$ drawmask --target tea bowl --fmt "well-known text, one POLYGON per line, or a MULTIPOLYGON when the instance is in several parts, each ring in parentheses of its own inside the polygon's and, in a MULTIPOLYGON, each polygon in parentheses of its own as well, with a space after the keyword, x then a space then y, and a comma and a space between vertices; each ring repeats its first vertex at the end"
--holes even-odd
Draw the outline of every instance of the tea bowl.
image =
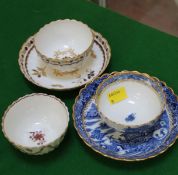
POLYGON ((95 99, 96 106, 101 117, 104 122, 108 124, 108 125, 125 134, 127 139, 140 139, 140 137, 148 135, 156 124, 164 110, 165 106, 165 96, 157 80, 153 78, 146 74, 142 74, 138 72, 130 71, 122 71, 124 72, 119 72, 109 77, 101 83, 96 92, 95 99))
POLYGON ((47 24, 43 27, 36 33, 34 37, 34 41, 35 49, 42 59, 44 61, 53 65, 58 65, 58 69, 62 72, 69 71, 67 72, 73 71, 80 67, 82 63, 83 60, 87 57, 90 52, 94 42, 94 34, 92 30, 85 24, 79 21, 72 19, 63 19, 65 20, 60 20, 54 21, 48 24, 47 24))
POLYGON ((55 149, 60 143, 62 141, 67 130, 69 119, 69 115, 68 110, 64 103, 59 99, 54 96, 49 95, 40 93, 33 93, 35 94, 30 94, 20 98, 11 104, 6 110, 2 119, 2 130, 6 139, 18 149, 22 152, 32 155, 41 155, 49 152, 55 149))

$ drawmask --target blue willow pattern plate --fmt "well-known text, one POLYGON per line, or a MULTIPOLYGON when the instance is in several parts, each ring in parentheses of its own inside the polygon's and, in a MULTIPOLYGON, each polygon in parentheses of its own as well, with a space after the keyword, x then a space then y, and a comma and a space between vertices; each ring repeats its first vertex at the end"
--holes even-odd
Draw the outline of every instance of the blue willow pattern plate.
POLYGON ((100 83, 110 75, 106 74, 101 77, 93 81, 80 91, 79 95, 76 99, 75 103, 73 107, 73 113, 74 125, 79 135, 86 144, 95 151, 107 157, 118 160, 133 161, 139 160, 143 160, 154 157, 162 153, 168 149, 175 141, 177 137, 178 131, 178 101, 177 97, 171 89, 167 87, 165 83, 160 82, 160 86, 162 87, 164 92, 166 96, 167 103, 164 111, 158 122, 155 126, 150 138, 146 139, 144 136, 140 138, 135 142, 133 142, 130 140, 126 141, 126 138, 118 131, 108 126, 101 119, 95 105, 93 97, 94 97, 97 88, 100 83))

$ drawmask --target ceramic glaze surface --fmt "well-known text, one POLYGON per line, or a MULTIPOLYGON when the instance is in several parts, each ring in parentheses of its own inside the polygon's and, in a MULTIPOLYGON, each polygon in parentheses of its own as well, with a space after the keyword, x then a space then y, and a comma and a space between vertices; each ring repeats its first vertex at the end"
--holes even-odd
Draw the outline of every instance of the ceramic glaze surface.
POLYGON ((149 137, 142 136, 138 137, 137 142, 131 140, 127 140, 127 132, 124 134, 108 126, 101 118, 95 104, 94 96, 97 88, 109 75, 107 74, 89 84, 83 89, 80 92, 80 96, 76 100, 73 110, 73 114, 74 124, 77 131, 80 136, 87 145, 97 152, 107 157, 118 160, 132 161, 137 160, 142 160, 154 157, 162 153, 174 143, 176 139, 178 132, 178 103, 176 95, 163 83, 159 82, 162 89, 166 95, 166 99, 167 103, 163 112, 153 129, 149 137))
POLYGON ((98 104, 98 109, 109 119, 113 121, 114 122, 126 125, 140 125, 148 122, 152 120, 161 113, 162 109, 162 105, 161 100, 158 94, 154 89, 149 86, 142 83, 142 82, 131 80, 124 80, 126 81, 112 83, 114 84, 105 88, 102 92, 99 97, 98 104), (127 95, 126 99, 120 101, 114 104, 111 104, 108 99, 108 94, 114 90, 117 89, 121 88, 124 87, 127 95))
POLYGON ((63 104, 58 101, 50 96, 42 95, 37 95, 29 96, 19 101, 12 106, 8 111, 4 119, 4 132, 11 142, 13 142, 18 145, 22 145, 25 147, 38 147, 47 145, 51 143, 62 136, 65 132, 68 125, 69 118, 68 113, 65 108, 63 104))
POLYGON ((91 58, 85 60, 78 70, 70 73, 61 73, 58 69, 58 67, 44 63, 37 54, 35 50, 36 49, 31 50, 31 51, 27 60, 27 70, 31 78, 36 82, 45 87, 52 88, 58 88, 60 87, 56 85, 58 85, 62 86, 66 88, 72 88, 76 84, 80 84, 80 82, 85 82, 84 79, 88 80, 88 74, 93 71, 93 76, 99 73, 103 66, 104 58, 101 49, 97 46, 99 45, 95 44, 93 49, 97 55, 97 59, 90 57, 91 58), (45 73, 46 71, 46 76, 43 76, 39 77, 34 74, 34 70, 38 71, 38 67, 43 69, 44 68, 45 73))
POLYGON ((101 83, 96 92, 95 98, 98 110, 103 120, 110 126, 118 130, 122 130, 129 129, 130 134, 136 135, 141 134, 144 132, 148 132, 149 128, 151 128, 159 118, 163 111, 165 104, 165 95, 162 90, 157 80, 152 78, 148 75, 137 72, 131 71, 124 71, 122 72, 118 72, 111 76, 101 83), (134 88, 131 88, 133 84, 134 88), (143 132, 139 132, 140 129, 143 132), (103 91, 105 93, 103 96, 103 91), (107 112, 107 107, 109 109, 107 112), (104 114, 107 113, 108 115, 104 114), (112 96, 112 102, 111 98, 112 96))
POLYGON ((22 48, 19 53, 19 65, 22 72, 27 79, 38 86, 43 87, 48 89, 59 90, 73 89, 74 88, 79 87, 85 84, 93 79, 97 76, 101 74, 106 68, 110 60, 111 53, 110 52, 110 48, 108 44, 107 40, 104 39, 99 33, 95 32, 95 38, 91 53, 88 59, 84 59, 84 62, 81 64, 80 69, 77 70, 72 72, 66 72, 64 73, 59 70, 57 66, 45 63, 38 55, 34 47, 34 41, 33 37, 31 37, 26 41, 22 47, 22 48))
POLYGON ((93 41, 93 36, 91 31, 89 27, 81 22, 75 20, 71 20, 67 19, 65 20, 60 20, 52 22, 44 26, 35 36, 35 41, 34 39, 35 45, 36 47, 39 52, 47 57, 52 58, 61 59, 65 57, 74 57, 77 55, 81 54, 89 48, 93 41))

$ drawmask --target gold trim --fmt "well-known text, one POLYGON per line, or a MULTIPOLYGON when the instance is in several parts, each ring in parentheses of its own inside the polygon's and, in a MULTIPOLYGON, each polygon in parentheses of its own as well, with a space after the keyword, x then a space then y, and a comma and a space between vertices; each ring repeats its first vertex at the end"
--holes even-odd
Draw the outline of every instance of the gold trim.
POLYGON ((63 87, 63 85, 57 84, 53 84, 50 86, 57 87, 63 87))
MULTIPOLYGON (((164 110, 166 103, 165 94, 162 89, 160 85, 159 86, 159 81, 156 81, 158 80, 152 78, 150 75, 143 73, 132 71, 126 71, 122 72, 116 72, 114 75, 110 76, 103 81, 98 87, 95 94, 94 99, 96 103, 96 107, 99 113, 100 113, 102 118, 109 123, 110 123, 115 126, 112 127, 116 128, 117 127, 113 127, 118 125, 119 128, 128 128, 128 127, 132 128, 136 128, 141 127, 143 126, 157 121, 164 111, 164 110), (120 124, 115 122, 111 120, 99 110, 98 102, 100 94, 98 92, 100 88, 103 84, 104 83, 109 79, 115 76, 124 75, 124 74, 128 74, 141 75, 153 81, 157 84, 157 86, 160 90, 163 96, 163 100, 165 101, 161 102, 161 110, 159 115, 158 115, 153 119, 146 123, 144 123, 140 125, 132 125, 128 126, 130 125, 120 124)), ((121 82, 126 81, 128 80, 118 80, 115 82, 111 83, 109 86, 112 84, 116 83, 117 82, 121 82)), ((157 93, 159 97, 160 98, 161 98, 159 93, 151 86, 149 87, 154 90, 156 94, 157 93)), ((141 82, 147 86, 149 85, 144 82, 141 82)), ((139 81, 137 80, 132 80, 135 81, 139 81)))
POLYGON ((34 37, 34 46, 38 54, 42 57, 45 62, 49 62, 50 64, 57 65, 59 64, 63 65, 63 64, 65 65, 66 63, 70 63, 71 59, 72 60, 75 62, 84 59, 80 57, 84 57, 91 49, 94 42, 95 35, 92 29, 86 24, 81 21, 78 21, 74 19, 61 19, 59 20, 53 21, 47 24, 46 24, 34 35, 36 35, 47 26, 52 23, 58 22, 66 20, 78 22, 86 26, 90 31, 92 35, 92 39, 91 42, 86 50, 79 54, 75 54, 75 57, 65 57, 61 59, 60 60, 55 58, 54 56, 54 58, 50 58, 42 54, 37 48, 35 44, 35 36, 34 37))
POLYGON ((93 50, 91 50, 90 55, 90 56, 95 59, 96 57, 96 55, 93 50))
POLYGON ((76 57, 77 56, 74 51, 74 49, 70 48, 69 48, 64 51, 62 51, 58 50, 54 52, 54 58, 56 59, 60 59, 60 55, 64 55, 68 53, 73 57, 76 57))
MULTIPOLYGON (((29 76, 27 70, 26 72, 26 67, 24 65, 24 60, 25 58, 21 56, 23 55, 28 55, 34 45, 33 35, 32 37, 31 35, 24 43, 21 48, 19 52, 18 65, 19 63, 20 69, 25 78, 32 83, 39 87, 40 87, 51 90, 59 91, 70 90, 78 88, 83 86, 87 83, 86 82, 84 82, 81 84, 77 86, 75 86, 71 88, 59 88, 61 89, 54 88, 50 88, 43 86, 36 82, 29 76), (25 49, 27 46, 27 45, 31 47, 27 50, 25 49)), ((110 61, 111 57, 111 50, 110 46, 108 42, 100 33, 96 32, 93 29, 93 33, 95 36, 95 37, 99 36, 97 37, 99 38, 95 39, 100 48, 103 48, 101 49, 104 56, 105 59, 104 60, 103 65, 101 69, 98 73, 94 78, 94 79, 102 74, 104 72, 108 65, 110 61), (97 40, 102 40, 104 43, 104 45, 98 44, 99 43, 101 43, 102 42, 97 40), (103 49, 105 52, 103 53, 103 49)), ((88 83, 92 81, 93 79, 92 79, 87 82, 88 83)), ((29 56, 25 56, 27 57, 29 56)))
MULTIPOLYGON (((10 143, 16 148, 23 152, 23 150, 34 149, 40 149, 44 148, 49 147, 58 140, 60 140, 65 134, 68 128, 70 118, 69 117, 69 112, 67 107, 64 102, 63 102, 58 98, 52 95, 50 95, 42 93, 31 93, 33 94, 28 94, 24 96, 19 98, 9 105, 5 111, 3 115, 1 123, 2 131, 4 135, 4 136, 9 142, 10 143), (66 127, 64 131, 61 135, 62 136, 60 136, 53 141, 50 142, 50 143, 39 146, 31 146, 33 147, 24 146, 20 144, 18 144, 11 140, 7 135, 4 128, 4 124, 5 118, 10 109, 19 102, 24 99, 30 97, 38 95, 36 96, 40 95, 45 96, 52 98, 57 101, 61 104, 62 104, 65 110, 66 110, 66 114, 68 119, 68 122, 66 127)), ((30 153, 24 152, 28 154, 30 153)), ((35 156, 35 153, 34 154, 35 156)))
MULTIPOLYGON (((82 90, 84 90, 88 85, 94 81, 93 79, 90 83, 88 83, 81 89, 80 90, 78 95, 75 99, 75 101, 72 108, 72 115, 74 127, 77 132, 79 136, 83 141, 86 145, 94 151, 105 157, 115 160, 125 161, 130 162, 137 161, 141 161, 153 158, 164 153, 165 152, 175 143, 178 138, 178 133, 177 135, 173 141, 163 150, 157 154, 152 156, 150 156, 146 158, 140 159, 142 158, 138 159, 131 159, 119 158, 115 158, 111 156, 104 154, 102 152, 95 149, 88 143, 87 143, 78 130, 75 123, 74 110, 74 108, 79 97, 80 97, 82 90)), ((173 89, 167 86, 167 84, 165 82, 161 81, 157 78, 155 77, 151 77, 154 79, 157 81, 158 81, 163 84, 163 85, 168 87, 170 91, 176 96, 176 97, 178 101, 178 96, 174 93, 173 89)), ((112 75, 118 72, 113 72, 110 74, 104 74, 100 77, 98 77, 94 80, 96 80, 103 77, 103 76, 108 75, 112 75)), ((139 73, 138 71, 134 71, 132 72, 139 73)), ((126 70, 122 71, 120 72, 125 72, 126 70)), ((149 75, 145 73, 143 73, 146 75, 149 75)))
POLYGON ((57 69, 53 69, 53 74, 57 77, 70 76, 74 76, 78 78, 82 77, 81 76, 81 74, 80 74, 78 69, 70 72, 62 72, 57 69))
POLYGON ((45 76, 46 77, 47 76, 46 71, 46 66, 44 67, 37 67, 37 69, 32 69, 33 73, 33 75, 35 75, 40 78, 40 77, 45 76))

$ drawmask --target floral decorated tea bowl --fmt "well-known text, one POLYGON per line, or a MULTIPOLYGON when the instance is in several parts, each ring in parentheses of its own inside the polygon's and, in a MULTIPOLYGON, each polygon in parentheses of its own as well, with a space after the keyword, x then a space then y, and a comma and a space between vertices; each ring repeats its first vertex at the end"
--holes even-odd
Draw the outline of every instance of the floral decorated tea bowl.
POLYGON ((153 78, 147 75, 132 71, 125 71, 120 73, 119 72, 109 77, 101 83, 96 92, 95 99, 96 105, 101 117, 108 125, 125 134, 125 137, 128 138, 127 141, 131 139, 136 141, 143 136, 145 137, 149 135, 159 119, 164 110, 165 104, 165 96, 163 92, 156 79, 153 78))
POLYGON ((78 69, 82 66, 83 61, 89 54, 93 45, 94 41, 94 35, 91 29, 85 24, 79 21, 68 19, 63 19, 65 20, 60 20, 54 21, 46 25, 39 30, 36 34, 34 38, 34 45, 37 52, 42 59, 44 61, 53 65, 57 65, 58 69, 62 72, 70 72, 74 71, 78 69))
POLYGON ((16 148, 25 153, 33 155, 41 155, 49 152, 56 148, 63 139, 67 129, 69 120, 69 115, 68 110, 64 103, 59 99, 53 96, 48 95, 46 94, 36 93, 34 94, 27 95, 19 99, 10 105, 7 110, 6 110, 2 119, 2 128, 4 135, 10 143, 12 143, 16 148))

